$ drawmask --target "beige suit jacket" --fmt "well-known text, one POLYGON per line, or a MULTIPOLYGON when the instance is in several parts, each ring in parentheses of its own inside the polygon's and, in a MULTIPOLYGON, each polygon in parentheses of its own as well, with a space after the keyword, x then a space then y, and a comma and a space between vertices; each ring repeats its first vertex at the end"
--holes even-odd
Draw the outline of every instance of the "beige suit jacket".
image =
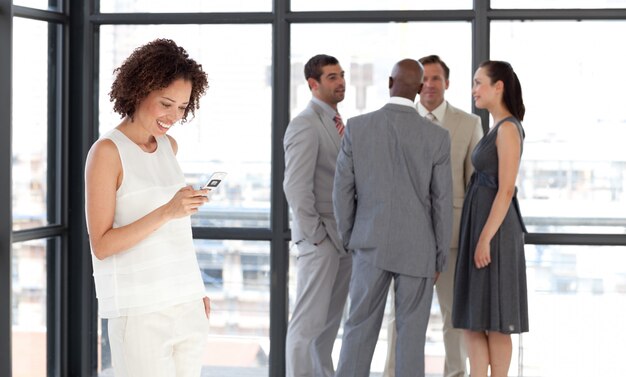
POLYGON ((470 179, 474 169, 472 164, 471 157, 474 148, 483 135, 483 130, 480 118, 476 115, 465 112, 447 103, 446 111, 443 123, 441 126, 449 131, 451 140, 451 163, 453 187, 453 227, 451 245, 452 248, 458 248, 458 242, 461 214, 465 193, 465 189, 470 179))

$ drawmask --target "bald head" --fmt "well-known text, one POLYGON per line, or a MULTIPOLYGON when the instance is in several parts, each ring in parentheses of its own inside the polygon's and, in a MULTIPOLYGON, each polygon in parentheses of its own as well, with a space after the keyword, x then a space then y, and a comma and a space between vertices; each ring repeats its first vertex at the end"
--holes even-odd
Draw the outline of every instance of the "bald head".
POLYGON ((423 86, 423 68, 422 64, 415 60, 411 59, 404 59, 395 64, 389 78, 389 82, 390 96, 394 96, 407 98, 413 102, 423 86))

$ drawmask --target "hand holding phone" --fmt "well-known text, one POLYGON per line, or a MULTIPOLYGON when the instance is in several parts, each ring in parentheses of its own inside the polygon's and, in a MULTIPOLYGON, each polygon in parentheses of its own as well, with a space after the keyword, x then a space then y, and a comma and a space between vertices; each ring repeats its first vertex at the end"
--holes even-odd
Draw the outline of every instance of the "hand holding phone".
POLYGON ((206 183, 200 188, 204 190, 206 190, 205 189, 209 191, 207 196, 210 198, 212 194, 212 193, 220 184, 227 174, 228 173, 222 172, 214 172, 210 177, 206 183))

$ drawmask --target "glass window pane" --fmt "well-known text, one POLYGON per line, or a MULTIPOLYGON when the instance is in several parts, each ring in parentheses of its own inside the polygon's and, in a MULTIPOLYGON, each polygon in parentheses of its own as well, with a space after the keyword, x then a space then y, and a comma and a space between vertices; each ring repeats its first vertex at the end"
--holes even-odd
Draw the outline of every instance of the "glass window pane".
POLYGON ((491 7, 494 9, 513 9, 517 8, 522 9, 582 9, 605 8, 622 8, 626 7, 626 0, 596 0, 592 1, 586 0, 491 0, 491 7))
POLYGON ((100 36, 100 132, 104 133, 120 123, 120 115, 113 113, 108 94, 113 80, 113 71, 135 48, 156 38, 166 35, 185 48, 203 67, 209 78, 209 88, 194 119, 186 124, 173 127, 170 133, 177 140, 179 148, 177 157, 189 184, 198 186, 204 183, 213 171, 225 171, 228 175, 212 197, 211 202, 201 208, 199 213, 192 217, 193 226, 230 227, 269 227, 271 165, 271 98, 272 92, 270 76, 271 58, 271 25, 227 25, 133 26, 102 26, 100 36), (234 50, 233 46, 247 46, 234 50))
POLYGON ((211 325, 209 344, 205 353, 203 375, 226 376, 254 375, 268 376, 269 360, 270 249, 269 242, 262 241, 217 240, 195 240, 198 262, 201 270, 207 293, 212 302, 211 325))
MULTIPOLYGON (((446 99, 452 104, 467 111, 471 111, 471 24, 464 22, 418 22, 413 23, 365 24, 297 24, 292 26, 291 65, 291 118, 299 113, 307 104, 312 95, 304 79, 303 67, 309 58, 318 53, 325 53, 337 57, 346 73, 346 97, 338 106, 344 119, 382 107, 389 100, 388 78, 394 64, 404 58, 418 59, 429 54, 438 54, 450 68, 450 86, 446 93, 446 99), (343 43, 342 35, 351 35, 349 43, 343 43), (430 38, 420 38, 426 34, 430 38)), ((426 347, 428 373, 442 373, 444 353, 441 329, 442 321, 436 299, 432 307, 426 347)), ((387 322, 390 306, 388 299, 386 312, 371 367, 372 372, 381 373, 384 367, 387 349, 387 322)), ((291 255, 289 274, 289 300, 291 307, 295 300, 297 273, 295 255, 291 255)), ((343 326, 343 321, 333 349, 333 358, 336 364, 339 356, 343 326)))
POLYGON ((336 57, 345 71, 346 83, 346 97, 338 106, 344 120, 356 115, 375 110, 383 106, 389 100, 388 78, 394 63, 405 58, 418 59, 427 55, 438 54, 450 68, 450 86, 446 93, 446 99, 455 106, 467 111, 471 111, 471 24, 467 22, 414 22, 410 23, 362 24, 297 24, 292 26, 291 63, 291 100, 290 109, 292 118, 305 108, 312 96, 304 78, 303 66, 313 56, 319 53, 325 53, 336 57), (341 36, 351 35, 349 42, 341 36), (430 38, 422 38, 426 34, 430 38))
MULTIPOLYGON (((626 376, 626 365, 623 361, 623 339, 621 335, 626 334, 626 324, 622 317, 626 310, 626 247, 602 247, 547 245, 526 245, 530 332, 524 334, 519 343, 513 345, 515 353, 522 352, 522 366, 524 376, 578 377, 597 376, 626 376)), ((517 375, 517 365, 518 355, 514 355, 510 375, 517 375)))
POLYGON ((271 12, 272 8, 272 0, 253 0, 219 1, 183 0, 174 2, 165 0, 109 0, 100 2, 100 9, 102 13, 114 13, 118 12, 123 13, 141 12, 158 13, 174 13, 197 12, 271 12))
POLYGON ((12 180, 13 230, 43 226, 48 224, 47 203, 48 189, 47 185, 48 157, 48 116, 49 106, 48 101, 49 85, 48 66, 49 60, 48 49, 48 23, 14 17, 13 32, 13 64, 12 109, 13 126, 12 131, 12 180))
POLYGON ((355 11, 378 10, 430 10, 471 9, 473 4, 471 0, 448 0, 443 2, 425 1, 387 0, 388 1, 366 0, 337 1, 331 0, 319 0, 315 1, 299 0, 291 0, 291 7, 293 11, 355 11))
POLYGON ((624 198, 626 187, 626 162, 623 151, 623 141, 626 136, 626 109, 623 105, 622 88, 626 86, 626 76, 621 73, 626 63, 626 58, 620 49, 606 48, 606 44, 598 42, 626 34, 626 22, 604 21, 563 22, 523 21, 492 22, 491 58, 510 61, 521 81, 527 111, 523 124, 526 131, 526 138, 518 182, 521 209, 531 232, 616 233, 624 233, 626 226, 626 202, 624 198), (557 55, 554 47, 559 45, 557 55))
POLYGON ((12 368, 14 377, 25 376, 33 377, 42 376, 47 376, 47 253, 46 240, 37 240, 13 244, 11 259, 12 281, 12 368))
MULTIPOLYGON (((211 328, 208 334, 209 341, 203 357, 203 375, 212 376, 268 376, 269 348, 270 262, 269 243, 261 241, 217 240, 194 240, 199 264, 207 295, 211 300, 211 328)), ((100 321, 102 327, 100 345, 101 353, 99 377, 112 376, 110 353, 106 328, 106 321, 100 321)))

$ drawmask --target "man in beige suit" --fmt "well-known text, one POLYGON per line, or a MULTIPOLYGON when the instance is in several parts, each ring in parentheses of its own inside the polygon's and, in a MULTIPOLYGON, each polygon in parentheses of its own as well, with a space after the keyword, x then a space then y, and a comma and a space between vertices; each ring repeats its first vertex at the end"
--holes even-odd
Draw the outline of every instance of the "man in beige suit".
MULTIPOLYGON (((453 223, 451 247, 446 270, 442 272, 436 284, 436 291, 443 319, 443 328, 445 351, 445 358, 444 377, 467 377, 466 364, 467 355, 461 331, 453 328, 451 322, 454 276, 457 255, 460 220, 466 186, 470 179, 473 169, 471 161, 471 153, 483 134, 480 117, 465 112, 452 106, 445 100, 444 95, 449 86, 449 67, 436 55, 429 55, 418 60, 424 65, 424 84, 420 94, 420 99, 416 107, 420 114, 449 131, 451 139, 451 160, 453 187, 453 223)), ((388 329, 388 348, 387 359, 384 372, 384 377, 394 377, 395 363, 395 342, 396 332, 395 315, 392 315, 388 329)))

